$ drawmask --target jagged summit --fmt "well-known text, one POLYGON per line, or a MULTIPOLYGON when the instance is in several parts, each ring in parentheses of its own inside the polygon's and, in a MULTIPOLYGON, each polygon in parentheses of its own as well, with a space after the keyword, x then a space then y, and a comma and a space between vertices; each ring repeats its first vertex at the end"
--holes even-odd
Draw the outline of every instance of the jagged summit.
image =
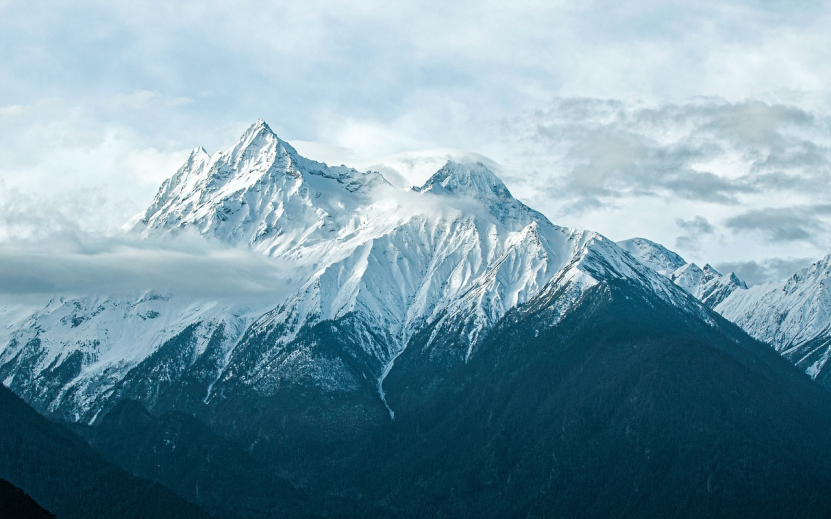
POLYGON ((144 213, 138 215, 127 225, 146 236, 174 233, 186 228, 196 229, 200 234, 212 236, 233 244, 241 243, 273 245, 273 237, 284 236, 283 242, 304 236, 331 225, 332 220, 366 202, 369 195, 376 187, 389 185, 380 173, 359 171, 343 166, 334 167, 302 157, 290 144, 279 138, 263 120, 259 120, 246 130, 232 149, 209 156, 202 147, 194 149, 184 165, 161 186, 153 202, 144 213))
POLYGON ((831 254, 808 266, 798 271, 789 278, 754 286, 745 291, 738 291, 723 301, 716 309, 720 313, 740 326, 752 336, 774 346, 784 356, 806 371, 807 374, 831 387, 831 372, 824 369, 831 358, 831 254))
POLYGON ((658 244, 642 238, 634 238, 617 243, 624 249, 646 266, 669 277, 673 282, 722 315, 742 328, 750 335, 770 345, 816 380, 827 386, 831 386, 831 371, 825 369, 831 356, 831 254, 786 278, 750 287, 732 272, 724 275, 709 264, 700 267, 694 263, 688 263, 680 256, 658 244))
POLYGON ((206 158, 210 158, 210 156, 207 152, 204 147, 199 146, 192 149, 190 154, 185 164, 191 164, 196 161, 204 157, 206 158))
POLYGON ((232 149, 231 154, 238 158, 243 158, 243 156, 254 157, 262 150, 274 151, 275 157, 280 157, 287 156, 296 163, 306 161, 306 159, 302 159, 294 148, 287 142, 279 138, 276 134, 264 120, 260 119, 253 124, 244 132, 236 146, 232 149))
POLYGON ((244 133, 241 140, 245 140, 249 136, 261 134, 269 134, 276 137, 275 133, 271 128, 262 118, 258 118, 244 133))
POLYGON ((653 270, 670 278, 674 283, 682 288, 711 308, 714 308, 735 291, 747 289, 747 285, 731 272, 724 276, 708 263, 702 268, 694 263, 688 263, 681 256, 659 244, 643 238, 633 238, 616 243, 645 265, 653 270))
MULTIPOLYGON (((788 279, 783 288, 783 292, 790 293, 796 291, 798 287, 810 280, 827 280, 831 281, 831 254, 830 254, 813 263, 808 267, 800 270, 795 273, 788 279)), ((828 288, 831 289, 831 284, 828 288)))

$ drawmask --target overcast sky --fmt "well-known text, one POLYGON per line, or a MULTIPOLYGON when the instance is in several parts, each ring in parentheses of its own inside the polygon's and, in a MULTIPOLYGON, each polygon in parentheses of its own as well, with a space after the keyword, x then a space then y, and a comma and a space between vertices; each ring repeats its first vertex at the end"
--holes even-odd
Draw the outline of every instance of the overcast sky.
POLYGON ((149 203, 161 181, 175 172, 191 148, 202 145, 211 152, 232 146, 246 127, 259 117, 310 158, 362 167, 393 168, 410 183, 420 183, 448 156, 465 155, 493 164, 514 194, 559 224, 591 229, 618 240, 640 235, 661 242, 691 261, 732 269, 752 283, 785 274, 831 252, 831 66, 831 10, 827 2, 619 2, 438 2, 350 1, 263 2, 233 1, 187 3, 0 0, 0 240, 6 248, 61 233, 110 232, 149 203))

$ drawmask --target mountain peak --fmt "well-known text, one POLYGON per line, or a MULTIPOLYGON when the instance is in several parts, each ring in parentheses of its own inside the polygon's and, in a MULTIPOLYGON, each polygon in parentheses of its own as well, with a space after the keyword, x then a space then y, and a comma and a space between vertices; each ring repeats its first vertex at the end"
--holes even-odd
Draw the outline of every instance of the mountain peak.
POLYGON ((278 151, 277 155, 289 155, 296 159, 298 155, 295 149, 285 141, 279 138, 267 123, 262 119, 258 119, 255 123, 248 127, 241 137, 239 142, 232 152, 232 154, 239 154, 243 153, 247 150, 259 150, 273 147, 278 151))
POLYGON ((199 147, 193 148, 190 153, 186 162, 180 170, 181 171, 186 169, 189 170, 193 169, 199 164, 208 161, 210 157, 206 150, 200 146, 199 147))
POLYGON ((245 130, 240 138, 239 145, 250 144, 262 139, 269 140, 279 139, 277 136, 264 120, 259 119, 254 123, 252 124, 245 130))
POLYGON ((730 272, 730 273, 726 275, 727 283, 735 285, 739 287, 739 288, 746 289, 748 288, 747 284, 739 278, 734 272, 730 272))
POLYGON ((430 191, 436 193, 470 196, 481 199, 514 199, 510 192, 501 180, 493 172, 480 162, 463 164, 450 160, 432 176, 417 190, 423 192, 430 191))
POLYGON ((243 135, 243 139, 247 134, 255 134, 264 132, 272 135, 276 137, 276 135, 267 123, 263 119, 259 118, 258 120, 249 127, 243 135))
POLYGON ((831 254, 829 254, 815 262, 814 266, 815 266, 818 271, 825 271, 826 273, 831 272, 831 254))
POLYGON ((334 167, 302 157, 289 143, 279 138, 264 120, 260 119, 247 128, 233 148, 210 156, 200 147, 194 149, 186 162, 177 173, 162 184, 153 203, 140 217, 132 219, 125 225, 139 230, 146 236, 186 227, 197 228, 201 234, 209 234, 231 243, 248 242, 252 244, 291 242, 291 236, 305 239, 322 226, 322 218, 327 218, 329 232, 333 229, 332 216, 366 202, 366 193, 386 182, 381 174, 376 172, 362 172, 343 166, 334 167))
POLYGON ((733 292, 738 289, 747 289, 747 285, 732 272, 727 275, 723 275, 708 263, 701 267, 694 263, 687 263, 682 257, 659 244, 643 238, 634 238, 617 242, 617 244, 642 263, 653 270, 669 278, 674 283, 692 295, 710 308, 714 308, 733 292))

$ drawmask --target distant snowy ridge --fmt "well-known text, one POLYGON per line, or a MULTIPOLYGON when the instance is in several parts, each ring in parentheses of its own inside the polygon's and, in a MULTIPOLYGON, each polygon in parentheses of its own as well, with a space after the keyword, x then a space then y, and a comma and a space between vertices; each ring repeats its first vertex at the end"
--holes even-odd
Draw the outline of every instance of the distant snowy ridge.
POLYGON ((831 387, 831 370, 824 371, 831 355, 831 254, 785 280, 769 282, 749 288, 732 273, 722 275, 709 265, 700 268, 693 263, 688 264, 677 254, 658 244, 642 238, 635 238, 617 243, 645 265, 662 274, 729 320, 740 326, 751 336, 769 344, 781 354, 802 369, 810 376, 831 387))
POLYGON ((831 355, 831 254, 816 262, 809 267, 800 270, 788 279, 754 286, 745 291, 737 292, 733 294, 716 307, 717 311, 740 326, 752 336, 773 345, 781 354, 806 371, 812 378, 821 380, 825 385, 831 385, 831 372, 824 370, 831 355))
POLYGON ((723 275, 707 263, 702 269, 694 263, 687 263, 682 257, 659 244, 643 238, 634 238, 618 242, 619 246, 631 254, 639 261, 653 270, 668 277, 676 284, 695 297, 710 308, 715 308, 726 298, 737 290, 746 290, 748 286, 733 273, 723 275))

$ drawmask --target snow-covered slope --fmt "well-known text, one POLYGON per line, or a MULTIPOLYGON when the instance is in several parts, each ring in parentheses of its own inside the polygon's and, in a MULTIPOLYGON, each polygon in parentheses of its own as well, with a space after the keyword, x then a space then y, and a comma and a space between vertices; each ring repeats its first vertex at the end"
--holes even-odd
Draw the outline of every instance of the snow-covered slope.
POLYGON ((812 378, 819 379, 827 385, 831 382, 831 375, 824 369, 831 354, 831 254, 783 281, 771 282, 733 293, 717 306, 716 310, 728 319, 736 323, 752 336, 770 344, 784 356, 806 371, 812 378))
MULTIPOLYGON (((15 326, 0 356, 0 375, 4 384, 29 397, 30 403, 45 411, 60 411, 76 421, 98 407, 96 401, 112 393, 115 384, 124 379, 135 366, 150 357, 171 340, 186 335, 186 344, 180 354, 178 371, 188 369, 197 358, 212 356, 224 357, 250 323, 265 310, 245 303, 184 299, 152 292, 126 297, 92 296, 81 298, 56 298, 15 326)), ((159 375, 160 381, 177 375, 169 371, 159 375)))
POLYGON ((707 263, 702 269, 693 263, 677 269, 670 277, 675 283, 683 288, 709 307, 713 308, 735 291, 748 289, 746 284, 733 273, 723 275, 707 263))
POLYGON ((659 244, 643 238, 633 238, 627 240, 616 242, 619 246, 628 252, 642 263, 657 272, 668 277, 678 269, 688 264, 682 257, 659 244))
POLYGON ((709 312, 667 278, 646 267, 599 234, 558 227, 514 198, 499 178, 481 164, 448 163, 417 189, 393 188, 380 174, 308 161, 260 121, 247 130, 234 149, 211 156, 198 147, 175 175, 163 183, 152 205, 125 226, 145 237, 171 236, 189 228, 226 245, 251 248, 275 259, 297 288, 293 293, 262 302, 196 301, 150 294, 130 297, 94 296, 77 299, 57 299, 22 322, 7 325, 8 342, 0 355, 0 377, 39 409, 73 420, 90 421, 114 399, 135 397, 151 407, 177 387, 177 397, 211 403, 249 391, 265 397, 296 385, 337 392, 373 391, 384 400, 383 380, 415 334, 430 328, 433 338, 449 333, 465 338, 465 351, 453 352, 463 363, 476 353, 476 346, 509 310, 547 292, 556 315, 565 315, 588 289, 604 281, 622 279, 710 322, 709 312))
POLYGON ((684 289, 710 308, 714 308, 736 290, 744 290, 748 288, 733 272, 723 275, 707 263, 702 269, 694 263, 687 263, 682 257, 659 244, 643 238, 634 238, 618 242, 618 245, 651 269, 670 278, 674 283, 684 289))

